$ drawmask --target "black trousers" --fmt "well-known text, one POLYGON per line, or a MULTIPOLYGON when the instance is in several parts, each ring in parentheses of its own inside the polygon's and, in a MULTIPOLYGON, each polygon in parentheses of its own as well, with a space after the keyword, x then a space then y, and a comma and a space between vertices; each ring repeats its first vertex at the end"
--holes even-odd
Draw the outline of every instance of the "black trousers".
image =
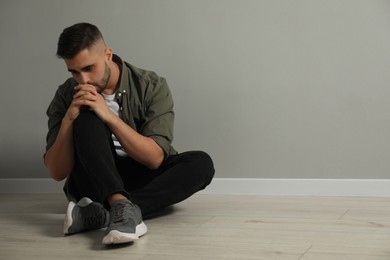
POLYGON ((214 175, 214 168, 212 160, 207 153, 200 151, 193 151, 169 156, 158 169, 152 170, 130 158, 117 156, 113 144, 110 129, 91 111, 83 111, 74 122, 73 129, 75 156, 75 165, 64 186, 64 191, 68 199, 76 202, 83 197, 87 197, 108 207, 106 199, 111 194, 120 193, 124 195, 140 207, 144 216, 166 207, 177 203, 186 199, 198 191, 203 189, 211 182, 214 175))

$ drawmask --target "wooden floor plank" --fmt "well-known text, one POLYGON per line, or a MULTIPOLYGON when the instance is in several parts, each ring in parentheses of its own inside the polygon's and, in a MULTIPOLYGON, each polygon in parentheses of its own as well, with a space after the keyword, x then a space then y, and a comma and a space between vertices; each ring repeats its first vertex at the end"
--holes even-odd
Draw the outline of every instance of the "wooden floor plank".
POLYGON ((133 244, 112 248, 101 245, 104 229, 70 236, 62 236, 62 226, 67 202, 63 194, 0 194, 0 259, 105 259, 168 260, 189 259, 220 260, 245 259, 290 260, 349 260, 374 260, 390 259, 390 198, 344 197, 271 197, 240 195, 213 195, 199 194, 177 205, 158 217, 144 220, 148 227, 148 233, 133 244))

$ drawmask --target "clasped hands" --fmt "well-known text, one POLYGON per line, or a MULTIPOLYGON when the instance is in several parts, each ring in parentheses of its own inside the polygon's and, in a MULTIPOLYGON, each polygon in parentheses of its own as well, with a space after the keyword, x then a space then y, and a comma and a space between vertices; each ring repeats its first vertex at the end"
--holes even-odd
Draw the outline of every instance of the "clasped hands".
POLYGON ((96 87, 90 84, 78 84, 74 89, 78 92, 73 96, 73 100, 68 110, 66 115, 72 121, 77 118, 83 108, 87 108, 95 112, 95 113, 103 122, 107 121, 109 117, 115 115, 110 109, 107 105, 102 95, 96 91, 96 87))

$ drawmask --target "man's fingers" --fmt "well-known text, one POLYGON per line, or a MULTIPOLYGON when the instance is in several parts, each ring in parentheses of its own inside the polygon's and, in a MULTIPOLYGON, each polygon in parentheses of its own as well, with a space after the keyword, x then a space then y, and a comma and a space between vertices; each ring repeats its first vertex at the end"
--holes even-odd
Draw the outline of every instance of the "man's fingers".
POLYGON ((82 97, 94 97, 96 99, 97 92, 83 90, 79 90, 73 97, 75 99, 82 97))
POLYGON ((86 100, 95 101, 97 100, 97 96, 89 93, 81 95, 79 95, 74 97, 75 100, 86 100))
POLYGON ((80 84, 78 85, 74 88, 77 92, 83 91, 89 92, 95 95, 97 94, 97 90, 96 89, 93 85, 87 84, 80 84))

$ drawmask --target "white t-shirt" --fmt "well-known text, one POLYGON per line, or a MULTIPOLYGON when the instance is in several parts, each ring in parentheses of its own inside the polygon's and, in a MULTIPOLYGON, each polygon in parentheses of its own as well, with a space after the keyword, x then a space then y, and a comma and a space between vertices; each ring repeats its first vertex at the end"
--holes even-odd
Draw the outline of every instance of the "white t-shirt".
MULTIPOLYGON (((119 104, 117 102, 115 98, 115 93, 111 95, 107 95, 102 93, 102 95, 104 98, 109 108, 118 116, 120 116, 119 104)), ((128 155, 122 147, 120 143, 114 134, 113 133, 112 137, 115 149, 118 156, 126 157, 128 155)))

